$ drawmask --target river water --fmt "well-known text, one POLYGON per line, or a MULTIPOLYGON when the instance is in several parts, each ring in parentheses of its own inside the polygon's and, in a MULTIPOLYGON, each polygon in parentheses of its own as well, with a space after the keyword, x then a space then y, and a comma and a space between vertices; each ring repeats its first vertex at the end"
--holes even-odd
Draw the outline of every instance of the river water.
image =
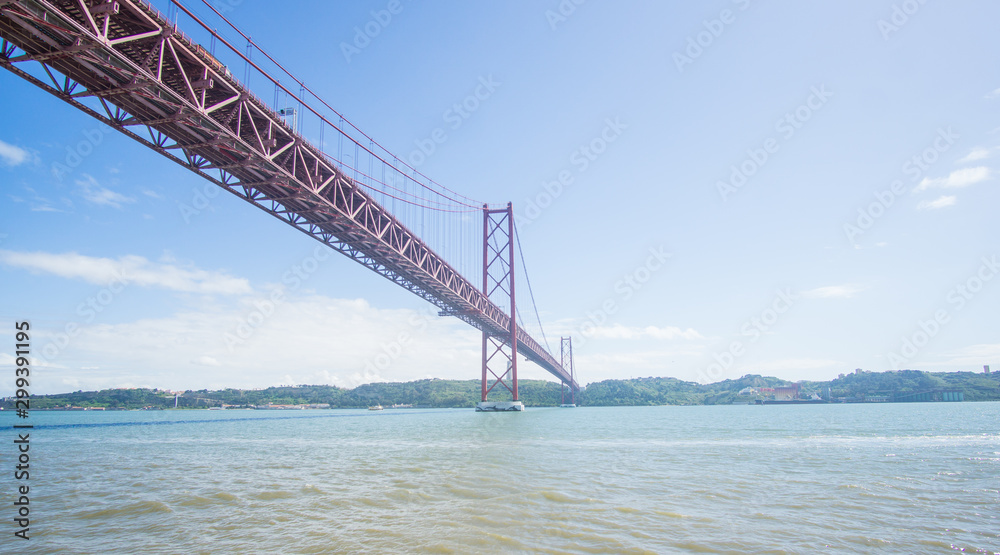
POLYGON ((31 413, 30 541, 14 538, 13 423, 11 411, 0 412, 2 512, 4 553, 711 553, 778 552, 1000 553, 1000 403, 929 403, 925 404, 589 408, 565 409, 531 408, 520 414, 478 413, 468 410, 44 412, 31 413))

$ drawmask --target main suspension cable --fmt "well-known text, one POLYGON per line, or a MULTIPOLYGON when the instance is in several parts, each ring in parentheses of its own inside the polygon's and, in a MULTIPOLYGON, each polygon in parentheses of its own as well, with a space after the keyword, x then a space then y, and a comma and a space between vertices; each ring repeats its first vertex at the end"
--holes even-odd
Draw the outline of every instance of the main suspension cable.
POLYGON ((546 346, 546 348, 551 354, 551 348, 548 343, 540 318, 537 305, 534 298, 529 276, 526 267, 517 229, 516 223, 512 226, 514 227, 515 237, 522 264, 521 266, 523 270, 528 287, 529 293, 542 336, 546 346))
MULTIPOLYGON (((389 153, 388 149, 383 146, 365 133, 326 102, 300 80, 291 73, 224 16, 207 0, 201 1, 220 18, 245 39, 283 72, 300 85, 302 89, 308 92, 328 109, 340 118, 373 144, 381 148, 384 152, 389 153)), ((436 182, 412 166, 402 159, 397 158, 403 165, 425 179, 430 183, 453 195, 470 202, 477 206, 481 206, 483 203, 455 191, 436 182)), ((413 179, 416 182, 425 188, 434 193, 449 199, 456 203, 465 205, 465 203, 449 196, 439 191, 435 191, 425 184, 413 179)), ((369 150, 369 153, 377 157, 385 163, 388 163, 369 150)), ((330 123, 326 122, 342 133, 343 131, 330 123)), ((178 0, 171 0, 179 6, 178 0)), ((350 140, 354 141, 353 137, 347 136, 350 140)), ((292 94, 293 98, 296 96, 292 94)))

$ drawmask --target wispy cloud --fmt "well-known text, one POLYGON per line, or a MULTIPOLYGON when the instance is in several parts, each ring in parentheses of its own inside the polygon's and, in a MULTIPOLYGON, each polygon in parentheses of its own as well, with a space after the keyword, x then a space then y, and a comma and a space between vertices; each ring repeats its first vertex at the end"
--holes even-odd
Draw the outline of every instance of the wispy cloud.
POLYGON ((756 365, 765 373, 780 373, 791 372, 796 375, 801 375, 801 370, 812 369, 829 369, 834 370, 843 368, 845 364, 841 361, 828 359, 798 358, 787 358, 762 362, 756 365))
POLYGON ((83 174, 81 179, 75 181, 77 186, 80 187, 82 196, 89 202, 97 205, 108 206, 121 209, 122 204, 133 203, 135 199, 110 190, 100 185, 94 177, 88 174, 83 174))
POLYGON ((984 181, 991 177, 991 170, 983 166, 963 169, 954 171, 946 177, 933 179, 927 178, 923 179, 914 191, 921 191, 933 188, 960 188, 984 181))
POLYGON ((115 279, 123 279, 131 284, 189 293, 210 294, 248 294, 253 291, 247 280, 222 273, 175 265, 154 263, 141 256, 128 255, 117 259, 91 257, 73 253, 19 252, 0 250, 0 263, 34 272, 51 274, 70 279, 80 279, 92 284, 105 285, 115 279))
POLYGON ((672 326, 662 327, 653 326, 637 327, 627 327, 620 324, 616 324, 612 326, 599 326, 588 332, 589 336, 612 339, 637 339, 646 338, 670 340, 679 339, 691 340, 706 339, 698 332, 690 328, 684 329, 672 326))
POLYGON ((861 287, 850 284, 830 286, 821 287, 803 292, 802 296, 806 298, 852 298, 854 295, 863 290, 861 287))
POLYGON ((3 165, 13 167, 24 163, 31 159, 31 155, 28 151, 0 140, 0 161, 3 165))
POLYGON ((920 210, 935 210, 955 205, 957 201, 957 197, 953 195, 944 195, 932 201, 923 201, 918 204, 917 209, 920 210))
POLYGON ((222 364, 214 357, 204 355, 192 361, 192 364, 203 366, 219 367, 222 364))
POLYGON ((39 212, 64 212, 64 210, 57 209, 49 204, 41 204, 37 205, 33 205, 30 211, 39 212))
MULTIPOLYGON (((965 371, 982 372, 983 365, 994 361, 1000 361, 1000 342, 991 344, 974 344, 959 348, 955 350, 943 353, 939 358, 923 361, 920 366, 929 367, 943 367, 950 371, 965 371)), ((992 370, 996 373, 998 364, 994 364, 992 370)))
POLYGON ((985 98, 990 99, 1000 98, 1000 88, 998 88, 989 93, 985 96, 985 98))
MULTIPOLYGON (((407 381, 431 376, 448 379, 467 379, 477 377, 470 369, 480 362, 480 335, 457 319, 443 319, 411 309, 378 309, 362 301, 292 293, 264 321, 256 325, 253 337, 229 350, 224 335, 258 309, 255 294, 239 298, 236 303, 209 303, 168 316, 81 326, 78 334, 54 361, 45 361, 49 387, 74 389, 95 389, 127 386, 190 389, 233 387, 262 387, 281 384, 332 384, 348 388, 376 381, 407 381), (296 346, 295 364, 287 364, 287 350, 280 347, 291 342, 296 346), (101 370, 81 371, 83 366, 93 366, 99 361, 101 370), (376 367, 380 356, 391 359, 390 364, 376 367), (425 322, 415 328, 413 321, 425 322)), ((520 374, 531 379, 548 377, 547 372, 527 363, 520 374)), ((40 350, 58 335, 53 332, 40 333, 37 340, 40 350)), ((0 395, 9 394, 0 383, 0 395)))
POLYGON ((990 158, 999 149, 995 148, 976 147, 966 156, 956 162, 956 163, 961 164, 969 163, 990 158))

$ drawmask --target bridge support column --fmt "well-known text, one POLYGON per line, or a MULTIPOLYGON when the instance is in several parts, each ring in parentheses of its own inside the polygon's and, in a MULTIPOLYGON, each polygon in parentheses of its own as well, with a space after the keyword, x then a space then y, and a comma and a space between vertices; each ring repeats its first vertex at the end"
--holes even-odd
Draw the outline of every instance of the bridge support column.
POLYGON ((507 305, 509 309, 509 329, 500 333, 483 330, 482 345, 482 371, 481 402, 476 406, 476 411, 518 411, 524 408, 518 397, 517 364, 517 327, 515 295, 514 237, 512 204, 508 203, 504 209, 490 209, 487 204, 483 206, 484 219, 483 234, 483 293, 499 306, 507 305), (499 384, 511 394, 511 401, 489 401, 488 397, 499 384))
POLYGON ((575 407, 575 390, 573 384, 575 381, 575 372, 573 364, 572 343, 571 337, 561 337, 560 347, 561 357, 561 364, 564 369, 568 371, 573 382, 568 385, 569 393, 569 403, 566 402, 566 392, 567 386, 566 382, 562 382, 561 407, 568 408, 575 407))

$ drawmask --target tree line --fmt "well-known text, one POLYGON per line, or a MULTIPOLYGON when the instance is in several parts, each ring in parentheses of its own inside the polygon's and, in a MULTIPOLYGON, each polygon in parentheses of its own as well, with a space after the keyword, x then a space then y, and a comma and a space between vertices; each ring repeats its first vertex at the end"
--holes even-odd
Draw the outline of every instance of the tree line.
MULTIPOLYGON (((31 398, 32 409, 87 408, 135 409, 202 408, 227 406, 248 407, 271 404, 284 405, 326 404, 333 408, 364 408, 374 405, 390 406, 396 404, 440 408, 473 407, 480 397, 480 380, 426 379, 400 383, 371 383, 350 389, 327 385, 310 385, 271 387, 263 389, 192 390, 177 394, 160 389, 112 389, 37 396, 31 398)), ((606 380, 590 384, 575 397, 579 406, 632 406, 729 404, 755 398, 746 394, 748 388, 755 390, 791 385, 796 382, 752 374, 709 384, 702 384, 665 377, 634 378, 625 380, 606 380)), ((966 401, 1000 401, 1000 373, 945 372, 933 373, 914 370, 885 372, 853 372, 829 381, 797 381, 803 394, 858 400, 873 396, 888 397, 931 391, 961 391, 966 401)), ((540 380, 520 380, 519 397, 529 407, 558 406, 562 400, 560 384, 540 380)), ((0 403, 6 410, 14 409, 14 398, 7 398, 0 403)), ((498 394, 496 400, 510 399, 498 394)))

